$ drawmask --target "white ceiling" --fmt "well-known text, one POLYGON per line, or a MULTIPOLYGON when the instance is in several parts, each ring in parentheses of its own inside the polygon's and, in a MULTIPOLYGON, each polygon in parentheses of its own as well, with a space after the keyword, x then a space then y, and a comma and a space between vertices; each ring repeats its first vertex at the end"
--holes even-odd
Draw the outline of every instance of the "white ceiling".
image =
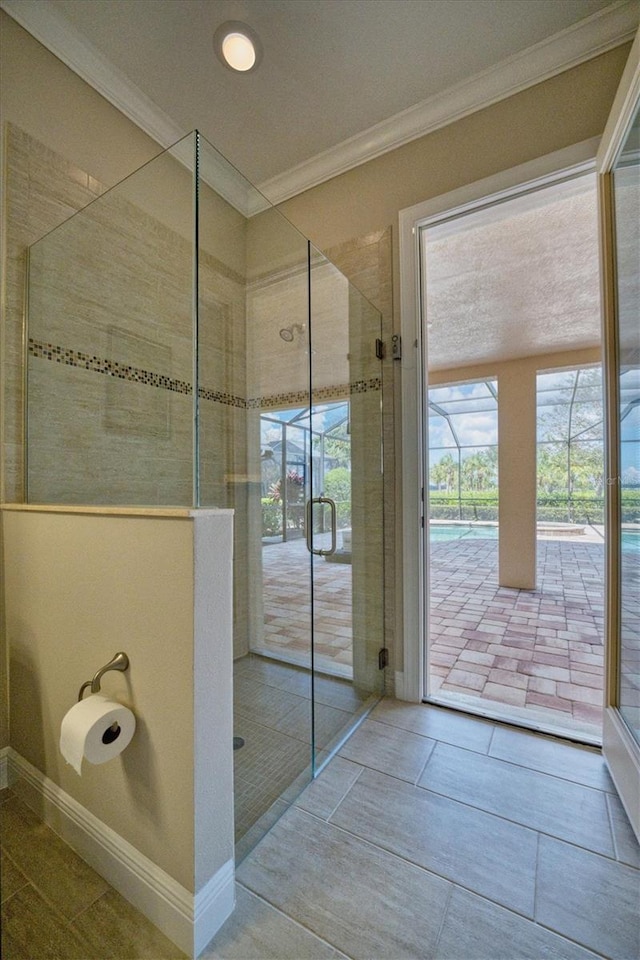
POLYGON ((274 202, 542 79, 629 39, 638 23, 639 0, 442 0, 0 0, 4 9, 165 146, 196 128, 274 202), (243 20, 259 34, 265 51, 261 65, 252 75, 237 75, 222 66, 214 56, 212 38, 216 27, 227 19, 243 20))

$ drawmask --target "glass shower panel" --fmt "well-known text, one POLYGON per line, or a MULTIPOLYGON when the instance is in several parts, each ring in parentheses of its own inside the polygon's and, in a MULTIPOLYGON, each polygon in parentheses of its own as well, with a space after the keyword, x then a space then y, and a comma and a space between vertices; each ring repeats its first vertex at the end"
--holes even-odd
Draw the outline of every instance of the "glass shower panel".
POLYGON ((132 174, 30 248, 27 391, 28 501, 35 503, 209 507, 234 509, 234 666, 236 855, 240 860, 295 797, 382 688, 382 568, 381 369, 375 352, 381 317, 344 277, 207 142, 194 133, 132 174))
POLYGON ((236 854, 240 860, 311 778, 311 569, 302 533, 308 468, 304 430, 286 421, 309 402, 308 315, 308 242, 204 140, 200 140, 198 202, 198 394, 200 505, 234 508, 234 735, 236 854))
POLYGON ((193 198, 193 137, 189 137, 151 161, 30 247, 29 262, 27 394, 27 500, 40 503, 191 505, 193 478, 193 350, 192 305, 194 213, 193 198))
POLYGON ((381 336, 381 315, 319 251, 311 250, 310 263, 311 365, 312 401, 309 424, 312 440, 311 473, 312 502, 308 538, 312 554, 314 681, 314 766, 318 770, 364 711, 382 694, 384 685, 383 578, 382 403, 382 367, 376 346, 381 336))

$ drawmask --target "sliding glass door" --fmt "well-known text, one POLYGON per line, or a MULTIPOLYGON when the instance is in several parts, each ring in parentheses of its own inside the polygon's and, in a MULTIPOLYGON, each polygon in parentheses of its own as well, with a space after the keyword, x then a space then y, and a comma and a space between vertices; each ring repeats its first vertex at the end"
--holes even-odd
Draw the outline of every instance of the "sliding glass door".
POLYGON ((617 788, 636 834, 640 835, 640 327, 640 109, 640 36, 636 38, 599 153, 604 310, 607 417, 607 519, 609 536, 607 563, 607 630, 608 652, 603 740, 603 750, 617 788))

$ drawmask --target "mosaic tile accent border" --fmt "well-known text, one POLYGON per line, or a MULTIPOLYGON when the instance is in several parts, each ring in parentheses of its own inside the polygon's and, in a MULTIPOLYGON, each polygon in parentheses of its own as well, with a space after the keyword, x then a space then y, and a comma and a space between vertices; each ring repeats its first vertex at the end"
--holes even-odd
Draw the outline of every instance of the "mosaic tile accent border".
MULTIPOLYGON (((359 380, 349 384, 334 385, 327 387, 315 388, 312 392, 313 403, 343 400, 350 395, 382 390, 382 379, 378 377, 365 380, 359 380)), ((307 406, 309 402, 309 391, 297 391, 267 396, 261 399, 248 401, 248 404, 258 406, 264 409, 277 409, 281 407, 307 406)))
POLYGON ((203 387, 198 387, 198 396, 203 399, 242 409, 246 409, 248 404, 245 399, 232 394, 203 387))
POLYGON ((373 391, 378 391, 382 389, 382 378, 378 377, 365 380, 354 381, 350 386, 350 394, 363 393, 373 391))
POLYGON ((192 385, 188 382, 151 372, 115 361, 96 357, 81 352, 55 345, 43 343, 30 338, 28 345, 29 355, 102 374, 131 382, 135 382, 187 395, 192 394, 192 385))
MULTIPOLYGON (((190 396, 193 391, 191 383, 111 360, 89 355, 79 351, 47 343, 30 338, 28 342, 28 352, 30 356, 90 371, 112 377, 190 396)), ((227 392, 198 387, 199 398, 242 409, 275 409, 283 407, 308 405, 309 391, 301 391, 275 394, 262 398, 243 398, 227 392)), ((313 389, 313 402, 327 402, 344 399, 349 395, 382 390, 382 379, 377 377, 351 383, 313 389)))

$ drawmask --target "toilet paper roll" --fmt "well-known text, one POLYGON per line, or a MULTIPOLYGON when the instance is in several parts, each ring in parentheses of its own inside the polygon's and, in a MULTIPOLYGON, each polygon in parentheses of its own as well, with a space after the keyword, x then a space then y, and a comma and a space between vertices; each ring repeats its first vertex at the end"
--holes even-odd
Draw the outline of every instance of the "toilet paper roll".
POLYGON ((131 710, 122 704, 98 694, 93 694, 78 702, 67 712, 62 721, 60 736, 60 749, 66 761, 81 775, 82 758, 93 764, 102 764, 119 755, 128 746, 135 732, 136 720, 131 710))

